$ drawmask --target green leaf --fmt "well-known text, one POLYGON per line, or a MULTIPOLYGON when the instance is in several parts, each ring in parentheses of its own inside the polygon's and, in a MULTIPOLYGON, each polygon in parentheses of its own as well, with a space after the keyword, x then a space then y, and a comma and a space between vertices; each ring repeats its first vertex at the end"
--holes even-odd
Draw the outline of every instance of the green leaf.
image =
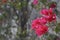
POLYGON ((0 15, 0 20, 3 20, 4 16, 3 18, 3 15, 0 15))
POLYGON ((60 24, 59 22, 56 26, 55 30, 56 34, 58 32, 60 32, 60 24))
POLYGON ((55 11, 56 13, 54 14, 59 15, 59 13, 57 9, 55 9, 55 11))
POLYGON ((55 40, 56 36, 55 35, 51 35, 51 33, 47 38, 47 40, 55 40))
POLYGON ((16 7, 18 10, 21 9, 21 3, 20 2, 16 4, 16 7))
POLYGON ((49 8, 51 4, 56 4, 57 6, 57 3, 55 2, 49 2, 47 5, 49 8))
POLYGON ((40 2, 43 2, 41 3, 46 4, 47 0, 40 0, 40 2))

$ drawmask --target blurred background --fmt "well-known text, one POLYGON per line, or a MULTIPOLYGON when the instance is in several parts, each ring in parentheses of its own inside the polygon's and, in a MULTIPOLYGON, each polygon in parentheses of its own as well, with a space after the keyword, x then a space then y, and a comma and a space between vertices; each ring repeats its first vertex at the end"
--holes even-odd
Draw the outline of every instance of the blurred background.
POLYGON ((32 4, 33 0, 0 0, 0 40, 60 40, 60 29, 58 29, 58 28, 60 28, 60 24, 59 24, 59 27, 57 28, 58 33, 57 33, 59 36, 53 35, 53 34, 56 34, 53 31, 49 31, 52 32, 50 36, 46 36, 46 35, 43 37, 42 38, 39 38, 36 35, 33 30, 31 30, 31 23, 33 19, 36 19, 37 17, 40 17, 39 10, 41 10, 42 8, 47 7, 48 8, 49 5, 48 6, 45 6, 45 4, 44 3, 46 3, 46 4, 49 3, 49 4, 55 2, 57 4, 57 7, 55 8, 55 11, 57 13, 57 22, 60 23, 60 0, 46 0, 46 1, 43 0, 44 1, 40 0, 38 5, 36 5, 35 6, 32 4), (48 1, 46 2, 46 1, 48 1), (43 39, 42 39, 43 38, 43 39))

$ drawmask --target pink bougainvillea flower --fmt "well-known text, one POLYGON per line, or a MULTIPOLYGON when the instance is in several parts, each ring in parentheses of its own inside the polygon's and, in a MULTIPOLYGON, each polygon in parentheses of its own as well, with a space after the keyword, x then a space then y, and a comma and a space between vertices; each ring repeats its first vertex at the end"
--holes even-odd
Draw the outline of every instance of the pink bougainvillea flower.
POLYGON ((35 33, 39 36, 40 36, 48 32, 48 27, 44 25, 40 25, 40 27, 39 28, 35 30, 35 33))
POLYGON ((49 22, 51 22, 55 20, 56 22, 56 14, 52 14, 52 15, 45 16, 46 20, 49 22))
POLYGON ((38 36, 42 35, 48 32, 48 27, 46 25, 47 22, 51 22, 55 20, 56 20, 56 14, 54 13, 52 8, 48 9, 44 9, 40 11, 42 12, 39 12, 43 15, 42 16, 41 18, 38 18, 32 21, 32 28, 38 36))
POLYGON ((43 25, 35 25, 33 28, 32 26, 33 30, 35 30, 42 26, 43 25))
POLYGON ((56 20, 56 14, 53 13, 53 9, 51 8, 49 9, 45 9, 41 10, 41 12, 39 13, 41 13, 43 17, 45 17, 48 22, 53 22, 51 21, 56 20))
POLYGON ((33 5, 37 5, 38 4, 38 0, 33 0, 33 5))
POLYGON ((40 15, 41 13, 43 17, 44 14, 45 16, 50 15, 54 14, 53 13, 53 9, 51 8, 49 9, 44 9, 40 11, 40 15))
POLYGON ((8 1, 6 0, 2 0, 2 3, 6 3, 8 1))
POLYGON ((41 17, 40 20, 41 25, 42 24, 46 24, 47 22, 46 18, 45 17, 41 17))
POLYGON ((56 14, 51 14, 53 15, 44 16, 48 22, 51 22, 55 20, 56 22, 56 14))
POLYGON ((47 20, 43 17, 39 18, 38 18, 32 21, 32 29, 34 29, 39 25, 43 25, 47 23, 47 20))
POLYGON ((50 16, 45 16, 45 18, 46 18, 48 22, 52 22, 52 15, 48 15, 50 16))
POLYGON ((53 9, 51 8, 49 9, 48 10, 48 14, 51 15, 53 14, 53 9))
POLYGON ((35 29, 37 25, 40 25, 40 23, 39 19, 36 19, 32 21, 32 29, 35 29))
POLYGON ((44 9, 40 11, 40 14, 44 15, 48 15, 48 9, 44 9))
POLYGON ((53 14, 52 20, 55 20, 56 22, 56 14, 53 14))
POLYGON ((55 2, 54 4, 53 2, 50 6, 50 8, 55 8, 56 6, 55 2))

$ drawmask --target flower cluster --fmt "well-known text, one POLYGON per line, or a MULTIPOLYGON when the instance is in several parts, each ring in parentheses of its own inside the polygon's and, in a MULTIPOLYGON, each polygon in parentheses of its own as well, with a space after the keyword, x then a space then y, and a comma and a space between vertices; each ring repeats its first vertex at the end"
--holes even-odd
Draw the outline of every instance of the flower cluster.
POLYGON ((48 22, 56 21, 56 15, 53 11, 51 7, 50 9, 44 9, 40 11, 40 15, 41 13, 43 17, 45 17, 48 22))
POLYGON ((45 25, 46 23, 47 22, 45 18, 38 18, 32 21, 32 29, 36 31, 34 32, 39 36, 46 33, 48 31, 48 27, 45 25))
POLYGON ((56 3, 52 3, 51 5, 50 3, 50 8, 55 8, 56 7, 56 3))
POLYGON ((32 28, 38 36, 45 34, 47 31, 48 33, 48 28, 47 24, 46 26, 47 22, 51 22, 55 20, 56 20, 56 14, 54 14, 52 9, 51 8, 49 9, 44 9, 40 11, 40 14, 42 14, 42 17, 40 18, 38 18, 32 21, 32 28))
POLYGON ((36 30, 37 29, 39 25, 43 25, 47 23, 45 22, 47 22, 45 18, 41 17, 43 18, 38 18, 32 21, 32 29, 36 30))
POLYGON ((33 0, 33 5, 37 5, 38 4, 38 0, 33 0))
POLYGON ((6 0, 2 0, 2 3, 6 3, 8 1, 6 0))

